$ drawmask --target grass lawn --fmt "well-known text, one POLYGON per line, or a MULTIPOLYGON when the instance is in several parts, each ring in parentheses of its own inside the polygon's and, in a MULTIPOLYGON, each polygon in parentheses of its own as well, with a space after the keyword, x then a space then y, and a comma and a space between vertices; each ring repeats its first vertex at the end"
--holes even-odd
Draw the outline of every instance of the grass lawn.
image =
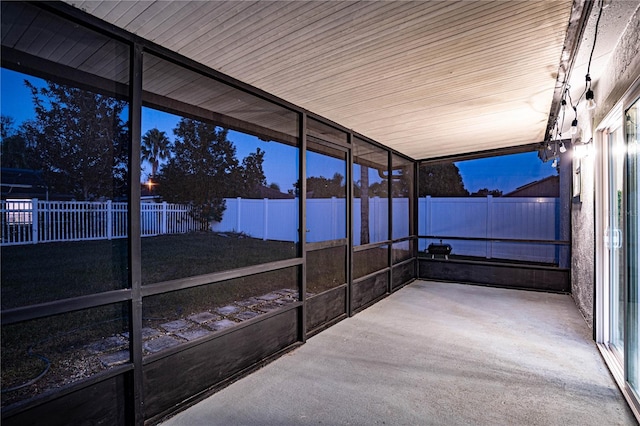
MULTIPOLYGON (((1 251, 1 307, 6 309, 123 288, 128 288, 128 252, 126 239, 54 243, 3 247, 1 251)), ((192 233, 187 234, 142 238, 142 283, 147 284, 232 269, 296 257, 297 245, 290 242, 266 241, 249 238, 225 237, 210 233, 192 233)))
MULTIPOLYGON (((88 345, 128 331, 129 308, 127 302, 10 325, 2 325, 2 390, 27 383, 43 372, 48 363, 32 353, 46 357, 49 363, 49 371, 33 384, 2 394, 2 407, 27 399, 48 390, 89 377, 107 368, 87 352, 88 345)), ((127 240, 121 239, 109 241, 68 242, 5 247, 1 251, 2 309, 12 308, 128 287, 128 257, 127 240)), ((289 242, 265 241, 230 234, 192 233, 143 238, 141 260, 143 285, 150 285, 154 283, 297 257, 298 244, 289 242)), ((285 289, 299 289, 299 268, 293 267, 143 298, 143 319, 145 327, 157 327, 161 324, 205 311, 214 312, 218 308, 285 289)), ((318 293, 342 284, 346 281, 345 267, 346 245, 307 253, 307 284, 309 292, 318 293)), ((358 253, 354 262, 354 276, 361 276, 387 264, 387 247, 358 253)))

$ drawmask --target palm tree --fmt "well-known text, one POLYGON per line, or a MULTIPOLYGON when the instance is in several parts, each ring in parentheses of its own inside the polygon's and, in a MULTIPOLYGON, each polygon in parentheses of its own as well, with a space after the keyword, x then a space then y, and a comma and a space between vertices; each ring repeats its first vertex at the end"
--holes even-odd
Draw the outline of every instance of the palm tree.
POLYGON ((160 161, 168 159, 170 156, 171 143, 165 132, 155 128, 154 128, 147 131, 142 138, 141 151, 141 162, 147 161, 151 164, 152 170, 150 177, 156 177, 160 161))

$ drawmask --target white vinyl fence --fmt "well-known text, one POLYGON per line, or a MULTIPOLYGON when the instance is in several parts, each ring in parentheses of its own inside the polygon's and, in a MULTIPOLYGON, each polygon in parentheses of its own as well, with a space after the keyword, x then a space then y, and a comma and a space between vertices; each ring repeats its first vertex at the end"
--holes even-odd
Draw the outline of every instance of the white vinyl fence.
MULTIPOLYGON (((128 211, 126 202, 46 201, 34 199, 30 200, 2 200, 0 204, 1 245, 15 245, 51 242, 98 240, 122 238, 127 236, 127 219, 128 211)), ((182 205, 165 203, 141 203, 141 236, 148 236, 164 234, 184 233, 196 230, 198 226, 189 215, 190 207, 182 205)))
MULTIPOLYGON (((211 229, 218 232, 241 232, 256 238, 267 240, 298 241, 298 199, 273 200, 269 199, 227 199, 223 220, 214 224, 211 229)), ((333 197, 324 199, 307 199, 307 212, 306 238, 307 242, 316 242, 346 238, 346 199, 333 197)), ((369 218, 370 242, 384 241, 388 239, 388 202, 387 198, 373 197, 369 199, 369 218)), ((393 238, 409 237, 409 200, 405 198, 393 199, 393 238)), ((361 199, 354 199, 353 210, 354 245, 360 245, 361 209, 361 199)))
MULTIPOLYGON (((489 197, 439 198, 425 197, 418 200, 419 235, 497 239, 548 240, 559 240, 559 198, 549 197, 489 197)), ((447 240, 442 241, 451 245, 453 254, 462 255, 541 262, 558 262, 560 247, 552 244, 480 241, 468 241, 453 239, 447 240)), ((431 242, 440 242, 435 239, 420 239, 419 249, 424 251, 431 242)))
MULTIPOLYGON (((495 198, 490 197, 444 198, 425 197, 418 200, 418 235, 492 239, 554 240, 559 236, 559 202, 557 198, 495 198)), ((103 202, 48 201, 34 200, 1 200, 0 209, 2 245, 10 245, 123 238, 127 236, 127 203, 107 201, 103 202)), ((298 199, 254 199, 228 198, 222 221, 211 224, 210 229, 217 232, 236 232, 265 240, 298 241, 299 216, 298 199)), ((558 248, 551 244, 445 239, 453 248, 453 254, 497 258, 546 262, 556 262, 558 257, 558 248)), ((346 238, 346 199, 336 197, 328 199, 307 199, 307 242, 314 242, 346 238)), ((190 206, 166 203, 142 202, 141 207, 141 236, 187 233, 199 230, 199 224, 190 216, 190 206)), ((388 199, 374 197, 369 200, 369 242, 388 240, 388 199)), ((405 198, 392 199, 393 217, 393 239, 409 236, 409 200, 405 198)), ((354 199, 353 207, 354 245, 360 245, 361 199, 354 199)), ((421 239, 419 249, 423 250, 437 239, 421 239)))

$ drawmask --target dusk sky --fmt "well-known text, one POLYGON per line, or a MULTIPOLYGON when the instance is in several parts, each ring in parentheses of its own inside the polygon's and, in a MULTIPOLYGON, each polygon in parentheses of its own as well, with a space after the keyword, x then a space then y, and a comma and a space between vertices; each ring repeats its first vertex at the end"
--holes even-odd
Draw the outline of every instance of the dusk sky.
MULTIPOLYGON (((471 193, 483 188, 498 189, 506 193, 528 183, 556 174, 555 170, 547 163, 542 163, 535 152, 459 162, 456 163, 460 171, 466 189, 471 193)), ((258 147, 266 151, 263 167, 268 184, 277 183, 283 192, 293 188, 293 184, 297 179, 296 173, 297 167, 297 149, 284 144, 260 141, 257 137, 230 130, 229 139, 235 144, 237 157, 239 162, 258 147)), ((33 105, 30 92, 24 85, 25 75, 2 68, 0 76, 0 89, 2 93, 1 114, 13 117, 17 128, 24 120, 34 118, 33 105)), ((166 132, 170 140, 174 139, 173 131, 179 119, 177 116, 150 109, 144 107, 142 121, 142 134, 154 127, 166 132)), ((323 171, 322 167, 315 168, 313 172, 328 178, 334 175, 335 164, 323 171)), ((147 178, 150 168, 148 164, 144 164, 142 172, 143 179, 147 178)), ((30 76, 31 81, 37 85, 44 85, 43 81, 30 76)))

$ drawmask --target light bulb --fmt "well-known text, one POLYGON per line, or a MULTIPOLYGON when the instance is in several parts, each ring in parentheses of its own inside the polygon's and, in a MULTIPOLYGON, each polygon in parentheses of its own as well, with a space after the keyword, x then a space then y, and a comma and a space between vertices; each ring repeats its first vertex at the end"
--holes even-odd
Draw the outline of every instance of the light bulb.
POLYGON ((579 120, 575 119, 572 121, 571 128, 571 135, 574 135, 578 133, 578 121, 579 120))
POLYGON ((559 146, 559 150, 561 153, 565 153, 567 150, 563 141, 559 146))
POLYGON ((593 91, 591 89, 587 90, 586 95, 585 95, 587 103, 586 104, 587 110, 591 110, 595 109, 597 105, 594 99, 594 95, 593 91))

